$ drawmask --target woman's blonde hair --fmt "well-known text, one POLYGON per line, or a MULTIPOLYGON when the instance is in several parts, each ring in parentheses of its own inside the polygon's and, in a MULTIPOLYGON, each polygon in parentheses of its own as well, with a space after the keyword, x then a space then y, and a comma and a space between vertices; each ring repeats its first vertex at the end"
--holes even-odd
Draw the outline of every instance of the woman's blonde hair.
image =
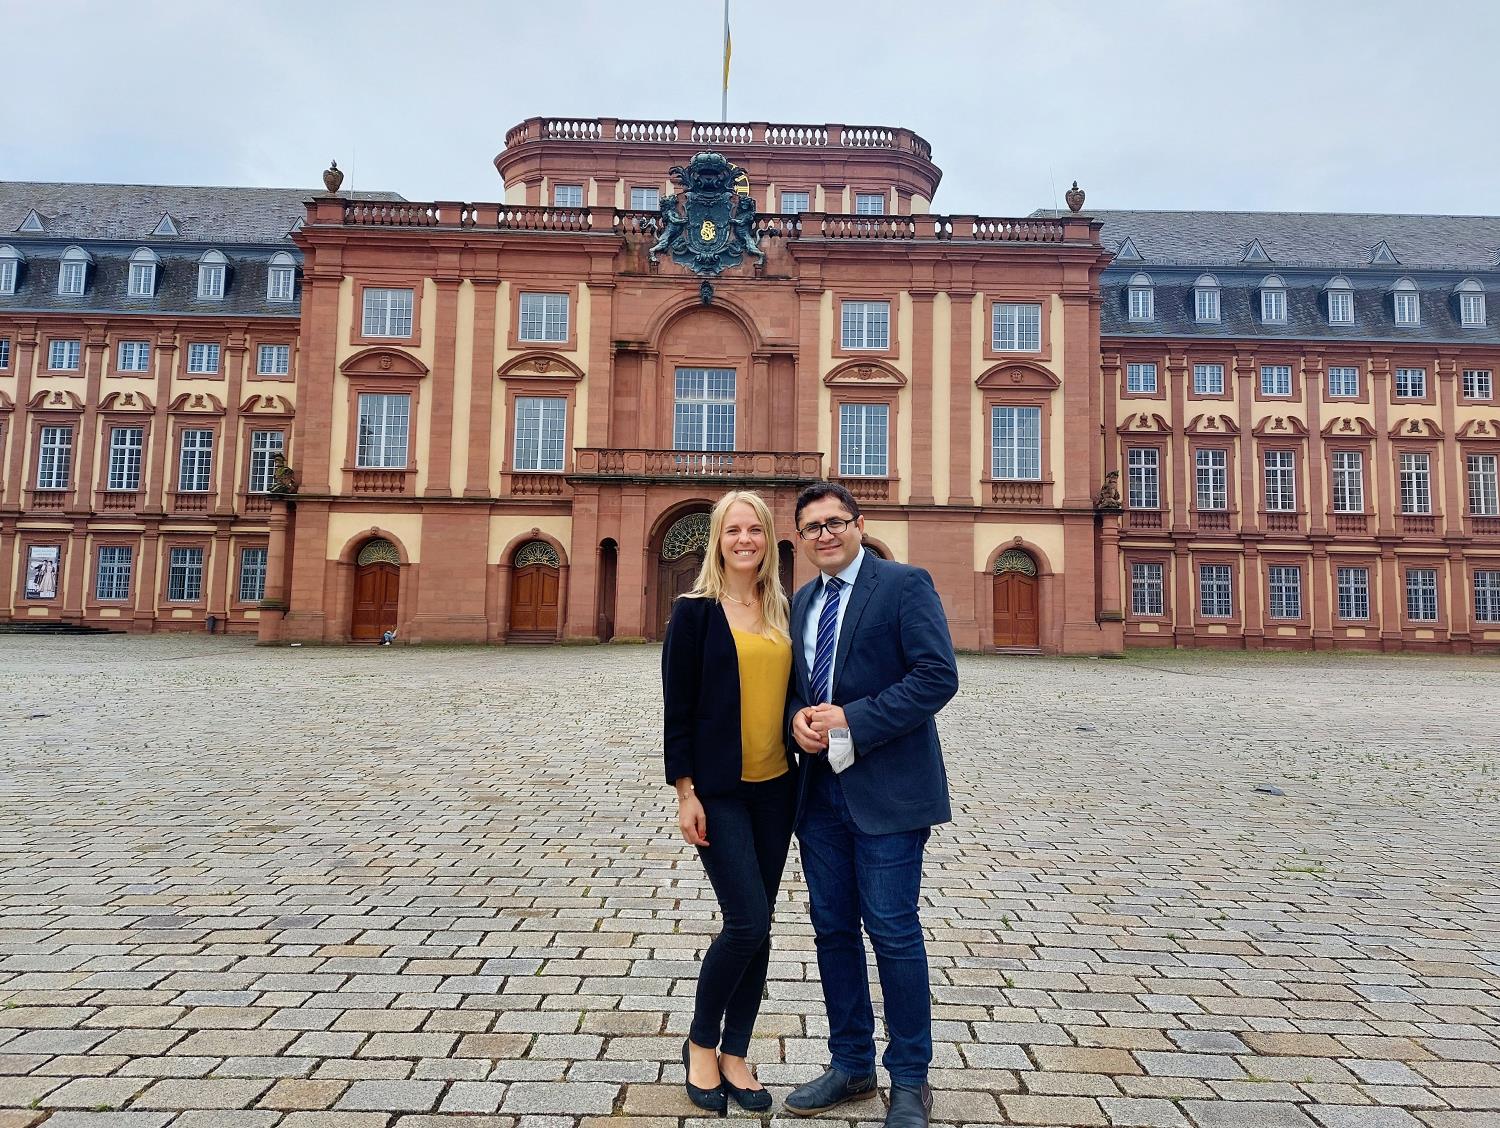
POLYGON ((740 490, 727 493, 716 504, 711 512, 708 540, 703 563, 694 585, 685 597, 719 600, 724 597, 726 584, 721 542, 728 511, 736 504, 743 503, 751 509, 765 533, 767 546, 756 575, 756 587, 760 602, 761 620, 767 634, 785 641, 789 640, 789 610, 787 597, 781 583, 778 565, 779 547, 770 508, 757 492, 740 490))

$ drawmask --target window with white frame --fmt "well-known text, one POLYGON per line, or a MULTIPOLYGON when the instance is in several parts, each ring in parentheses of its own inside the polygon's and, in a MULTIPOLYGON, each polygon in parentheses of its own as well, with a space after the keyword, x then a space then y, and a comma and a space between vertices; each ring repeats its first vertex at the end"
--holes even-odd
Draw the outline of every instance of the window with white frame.
POLYGON ((1473 328, 1486 326, 1486 295, 1482 290, 1459 292, 1460 327, 1473 328))
POLYGON ((1359 387, 1360 369, 1355 366, 1330 366, 1327 371, 1328 394, 1330 398, 1357 398, 1360 393, 1359 387))
POLYGON ((1193 369, 1193 392, 1198 395, 1223 395, 1225 371, 1223 364, 1194 364, 1193 369))
POLYGON ((857 193, 855 197, 855 214, 862 215, 882 215, 886 213, 886 197, 880 193, 857 193))
POLYGON ((649 210, 654 211, 660 208, 660 189, 656 187, 640 187, 632 186, 630 190, 630 208, 634 210, 649 210))
POLYGON ((1288 450, 1272 450, 1263 452, 1263 465, 1265 489, 1265 504, 1267 512, 1295 512, 1297 507, 1296 492, 1295 454, 1288 450))
POLYGON ((413 305, 414 290, 408 288, 381 288, 367 287, 363 293, 362 326, 361 335, 367 337, 408 338, 412 336, 413 305))
POLYGON ((841 475, 883 477, 888 475, 888 404, 841 404, 839 418, 839 471, 841 475))
POLYGON ((782 214, 798 214, 811 211, 811 197, 808 191, 787 191, 783 190, 779 195, 780 210, 782 214))
POLYGON ((293 301, 295 296, 295 260, 285 252, 278 252, 271 260, 268 270, 267 287, 267 301, 281 303, 293 301))
POLYGON ((356 467, 368 469, 406 469, 408 462, 409 419, 411 396, 405 393, 361 393, 358 398, 357 445, 356 467))
POLYGON ((1195 455, 1196 507, 1199 511, 1227 511, 1227 451, 1220 449, 1199 449, 1195 455))
POLYGON ((1162 563, 1131 563, 1131 599, 1132 615, 1144 617, 1164 615, 1164 571, 1162 563))
POLYGON ((854 301, 846 300, 841 303, 841 348, 848 350, 884 350, 889 348, 890 301, 854 301))
POLYGON ((1477 622, 1492 623, 1500 623, 1500 570, 1478 569, 1473 574, 1474 617, 1477 622))
POLYGON ((117 347, 117 372, 148 372, 150 368, 150 342, 142 340, 120 341, 117 347))
POLYGON ((1394 395, 1399 398, 1422 398, 1426 396, 1426 370, 1422 368, 1396 368, 1394 379, 1394 395))
POLYGON ((285 376, 290 372, 290 344, 261 344, 257 351, 257 375, 285 376))
POLYGON ((1149 275, 1138 273, 1130 278, 1127 289, 1127 312, 1128 320, 1134 322, 1148 322, 1154 319, 1154 287, 1149 275))
POLYGON ((197 342, 188 345, 188 372, 198 374, 214 374, 219 372, 220 362, 220 344, 197 342))
POLYGON ((263 494, 270 492, 275 482, 274 472, 276 455, 284 453, 285 436, 283 431, 257 430, 250 433, 250 457, 247 489, 249 493, 263 494))
POLYGON ((202 598, 202 588, 204 561, 204 549, 200 547, 180 547, 170 549, 167 599, 176 602, 196 602, 202 598))
POLYGON ((1292 371, 1290 365, 1261 365, 1260 370, 1260 391, 1262 396, 1272 396, 1283 397, 1292 395, 1292 371))
POLYGON ((1128 504, 1131 509, 1155 510, 1160 508, 1160 450, 1155 447, 1134 447, 1127 449, 1128 504))
POLYGON ((144 436, 144 427, 113 427, 110 432, 109 460, 107 478, 107 489, 114 491, 135 491, 140 489, 144 436))
POLYGON ((1437 570, 1432 568, 1407 568, 1406 573, 1406 592, 1407 618, 1412 621, 1425 622, 1437 621, 1438 615, 1437 582, 1437 570))
POLYGON ((9 337, 0 337, 0 370, 5 370, 10 368, 10 362, 11 342, 9 337))
POLYGON ((1393 291, 1393 307, 1395 324, 1399 326, 1411 327, 1420 325, 1419 296, 1414 283, 1404 279, 1397 283, 1393 291))
POLYGON ((40 432, 36 488, 40 490, 58 490, 67 489, 70 483, 73 430, 72 426, 43 426, 40 432))
POLYGON ((1134 394, 1155 394, 1157 390, 1157 366, 1153 361, 1143 363, 1128 363, 1126 370, 1126 392, 1134 394))
POLYGON ((1041 408, 1037 407, 994 405, 991 409, 991 470, 993 478, 999 480, 1041 480, 1041 408))
POLYGON ((51 371, 75 371, 79 369, 81 358, 81 341, 77 339, 54 339, 49 343, 48 366, 51 371))
POLYGON ((521 292, 520 299, 518 335, 522 341, 565 342, 569 335, 569 293, 521 292))
POLYGON ((553 206, 558 207, 581 208, 583 204, 583 186, 579 184, 555 184, 553 188, 553 206))
POLYGON ((689 451, 731 451, 735 449, 736 397, 736 371, 732 369, 678 368, 675 374, 675 388, 673 442, 674 449, 689 451))
POLYGON ((1338 567, 1336 576, 1337 586, 1338 618, 1342 620, 1360 621, 1370 619, 1370 598, 1369 569, 1365 567, 1338 567))
POLYGON ((211 250, 204 253, 199 260, 197 298, 205 300, 219 300, 224 297, 227 271, 227 260, 221 252, 211 250))
POLYGON ((1356 451, 1334 451, 1331 456, 1332 478, 1332 502, 1334 512, 1361 514, 1365 512, 1363 470, 1363 453, 1356 451))
POLYGON ((204 493, 211 491, 213 447, 214 434, 211 429, 186 429, 181 432, 178 484, 178 491, 204 493))
POLYGON ((1354 294, 1351 287, 1330 285, 1327 290, 1328 316, 1329 323, 1335 325, 1351 325, 1355 322, 1354 307, 1354 294))
POLYGON ((515 400, 515 446, 514 469, 518 471, 556 472, 564 470, 566 410, 567 402, 565 397, 521 396, 515 400))
POLYGON ((1273 619, 1297 620, 1302 618, 1302 569, 1297 566, 1273 565, 1268 568, 1269 615, 1273 619))
POLYGON ((1492 370, 1467 369, 1463 371, 1462 385, 1464 398, 1474 400, 1491 400, 1493 393, 1492 370))
POLYGON ((1497 491, 1497 456, 1493 454, 1468 454, 1466 460, 1468 485, 1469 513, 1474 516, 1500 517, 1500 495, 1497 491))
POLYGON ((148 248, 141 248, 132 254, 129 267, 127 290, 128 297, 153 297, 155 292, 157 269, 159 260, 157 255, 148 248))
POLYGON ((1281 324, 1287 321, 1287 295, 1283 283, 1274 276, 1264 282, 1260 291, 1261 307, 1261 322, 1268 324, 1281 324))
POLYGON ((11 245, 0 245, 0 295, 10 295, 16 292, 20 264, 22 257, 11 245))
POLYGON ((1231 567, 1225 564, 1199 564, 1199 584, 1200 616, 1207 618, 1228 618, 1233 616, 1233 601, 1231 567))
POLYGON ((1194 289, 1194 313, 1196 321, 1208 323, 1219 322, 1221 318, 1221 292, 1216 277, 1209 275, 1203 275, 1196 281, 1194 289))
POLYGON ((1430 473, 1430 456, 1425 453, 1401 453, 1399 460, 1399 476, 1402 514, 1425 515, 1432 513, 1430 473))
POLYGON ((132 549, 127 546, 100 546, 97 553, 95 598, 100 601, 120 601, 129 599, 132 568, 132 549))
POLYGON ((242 603, 259 603, 264 597, 266 582, 268 551, 267 547, 247 547, 242 549, 238 582, 238 600, 242 603))
POLYGON ((90 256, 79 247, 70 247, 64 252, 60 266, 57 292, 61 295, 76 296, 84 294, 86 287, 87 268, 91 260, 90 256))
POLYGON ((1041 348, 1041 303, 1018 303, 996 302, 992 310, 992 350, 998 352, 1039 352, 1041 348))

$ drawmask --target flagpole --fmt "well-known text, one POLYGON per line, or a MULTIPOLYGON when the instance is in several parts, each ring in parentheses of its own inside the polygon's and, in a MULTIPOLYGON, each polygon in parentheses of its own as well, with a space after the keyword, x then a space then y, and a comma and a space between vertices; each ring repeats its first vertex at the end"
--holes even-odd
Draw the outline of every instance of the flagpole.
POLYGON ((724 58, 723 81, 721 96, 721 123, 727 122, 727 98, 730 58, 729 1, 724 0, 723 42, 724 48, 724 58))

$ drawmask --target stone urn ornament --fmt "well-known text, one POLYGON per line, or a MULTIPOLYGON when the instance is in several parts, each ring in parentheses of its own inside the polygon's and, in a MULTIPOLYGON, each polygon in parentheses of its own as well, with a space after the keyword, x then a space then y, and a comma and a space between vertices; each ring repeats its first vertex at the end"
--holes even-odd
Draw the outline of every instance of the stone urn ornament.
POLYGON ((1085 192, 1079 188, 1078 182, 1074 179, 1071 189, 1065 193, 1065 198, 1069 208, 1075 214, 1080 212, 1085 200, 1085 192))
POLYGON ((345 173, 337 167, 336 160, 331 160, 329 168, 323 171, 322 178, 327 192, 331 195, 337 193, 344 180, 345 173))

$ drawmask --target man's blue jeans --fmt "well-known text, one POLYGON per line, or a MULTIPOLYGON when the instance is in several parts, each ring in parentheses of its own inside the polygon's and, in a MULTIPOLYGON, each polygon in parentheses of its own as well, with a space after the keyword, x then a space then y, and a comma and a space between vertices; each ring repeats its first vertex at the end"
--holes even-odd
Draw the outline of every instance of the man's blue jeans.
POLYGON ((931 1004, 928 965, 918 911, 924 847, 931 832, 927 829, 881 835, 859 832, 847 808, 837 776, 822 763, 811 764, 805 806, 797 831, 809 894, 823 993, 830 1026, 829 1045, 834 1068, 858 1078, 875 1072, 874 1020, 861 924, 874 950, 883 996, 888 1038, 884 1064, 893 1084, 916 1087, 925 1083, 932 1055, 931 1004))

